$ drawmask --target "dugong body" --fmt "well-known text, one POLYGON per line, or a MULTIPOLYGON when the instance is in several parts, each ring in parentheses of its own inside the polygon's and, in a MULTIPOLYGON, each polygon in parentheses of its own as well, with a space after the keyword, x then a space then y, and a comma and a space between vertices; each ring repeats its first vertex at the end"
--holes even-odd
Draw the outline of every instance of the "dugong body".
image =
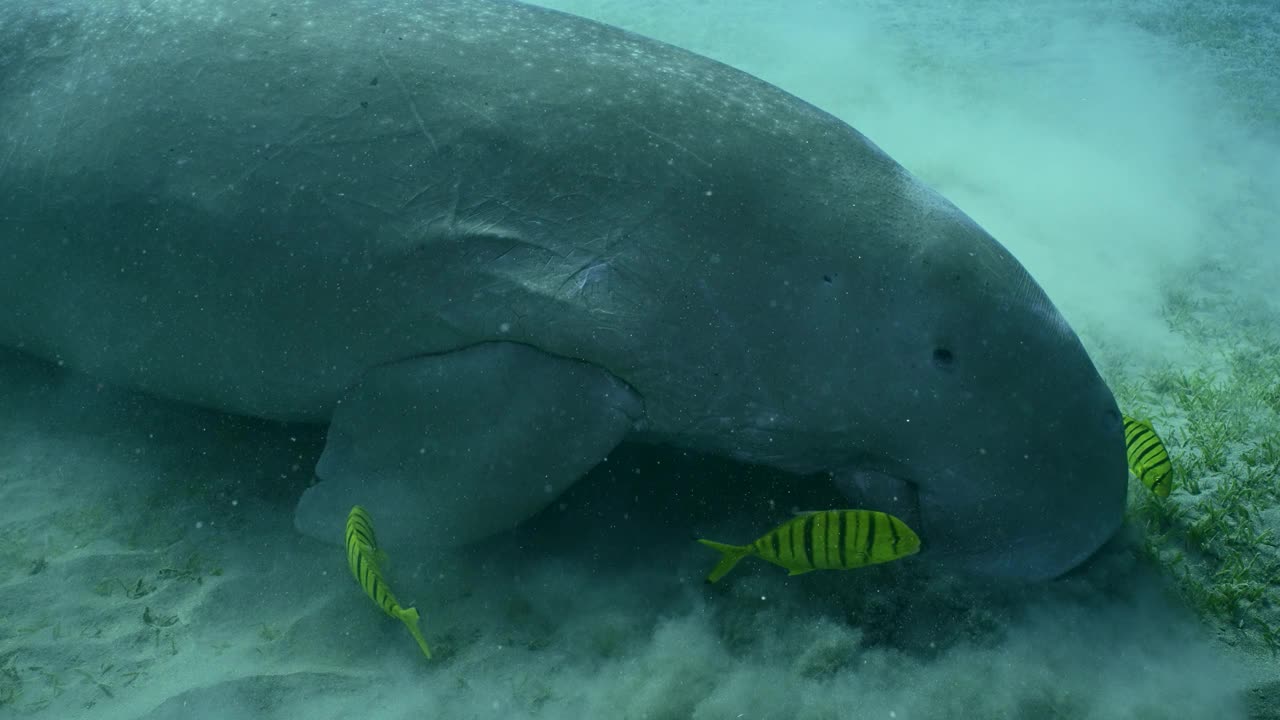
POLYGON ((543 507, 625 437, 675 444, 805 473, 828 471, 855 506, 896 512, 920 533, 925 555, 966 572, 1034 580, 1059 575, 1088 557, 1120 524, 1127 486, 1121 426, 1114 400, 1071 329, 1025 270, 988 234, 843 122, 754 77, 677 48, 559 12, 490 0, 179 1, 59 0, 0 3, 0 341, 102 378, 173 398, 258 417, 331 422, 328 443, 296 517, 302 530, 335 541, 351 504, 369 507, 385 544, 463 542, 509 526, 543 507))

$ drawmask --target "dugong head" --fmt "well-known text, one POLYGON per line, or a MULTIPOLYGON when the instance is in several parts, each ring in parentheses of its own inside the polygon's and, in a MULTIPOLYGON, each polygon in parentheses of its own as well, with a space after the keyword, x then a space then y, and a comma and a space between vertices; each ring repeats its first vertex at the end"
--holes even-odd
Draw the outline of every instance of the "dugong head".
POLYGON ((777 417, 758 421, 754 436, 738 434, 751 448, 738 454, 785 466, 792 460, 794 470, 827 470, 853 506, 896 513, 921 535, 923 556, 962 573, 1019 580, 1039 580, 1058 576, 1084 561, 1118 529, 1124 512, 1127 484, 1121 417, 1115 401, 1075 333, 1022 265, 980 226, 902 170, 899 191, 874 190, 879 201, 840 209, 819 208, 808 213, 805 232, 831 238, 804 258, 778 259, 796 292, 785 321, 768 328, 769 337, 791 359, 779 382, 791 388, 777 417))

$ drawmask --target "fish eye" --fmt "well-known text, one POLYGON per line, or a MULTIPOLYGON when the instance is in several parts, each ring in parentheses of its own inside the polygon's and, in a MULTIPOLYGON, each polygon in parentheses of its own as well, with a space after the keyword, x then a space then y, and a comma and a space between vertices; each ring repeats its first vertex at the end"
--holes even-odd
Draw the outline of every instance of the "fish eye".
POLYGON ((954 362, 954 356, 951 350, 945 347, 940 346, 933 349, 933 359, 935 366, 945 369, 950 368, 954 362))

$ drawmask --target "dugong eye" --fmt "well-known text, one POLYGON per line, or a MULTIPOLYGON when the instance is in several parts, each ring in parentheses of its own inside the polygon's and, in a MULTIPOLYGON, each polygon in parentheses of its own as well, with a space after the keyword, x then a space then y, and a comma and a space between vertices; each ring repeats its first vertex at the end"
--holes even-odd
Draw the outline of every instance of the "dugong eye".
POLYGON ((945 369, 950 368, 954 362, 954 356, 951 350, 945 347, 940 346, 933 349, 933 358, 935 366, 945 369))

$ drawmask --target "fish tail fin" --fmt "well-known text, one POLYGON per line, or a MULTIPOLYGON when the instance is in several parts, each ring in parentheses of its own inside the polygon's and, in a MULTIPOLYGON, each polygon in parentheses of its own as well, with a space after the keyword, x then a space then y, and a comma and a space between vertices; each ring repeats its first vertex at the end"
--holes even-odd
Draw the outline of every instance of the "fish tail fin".
POLYGON ((418 612, 415 608, 399 609, 397 616, 406 626, 413 637, 428 660, 432 658, 432 654, 419 626, 420 617, 418 612))
POLYGON ((736 566, 738 562, 749 554, 751 550, 750 546, 735 546, 698 538, 698 542, 722 553, 723 557, 707 577, 707 583, 715 583, 736 566))

